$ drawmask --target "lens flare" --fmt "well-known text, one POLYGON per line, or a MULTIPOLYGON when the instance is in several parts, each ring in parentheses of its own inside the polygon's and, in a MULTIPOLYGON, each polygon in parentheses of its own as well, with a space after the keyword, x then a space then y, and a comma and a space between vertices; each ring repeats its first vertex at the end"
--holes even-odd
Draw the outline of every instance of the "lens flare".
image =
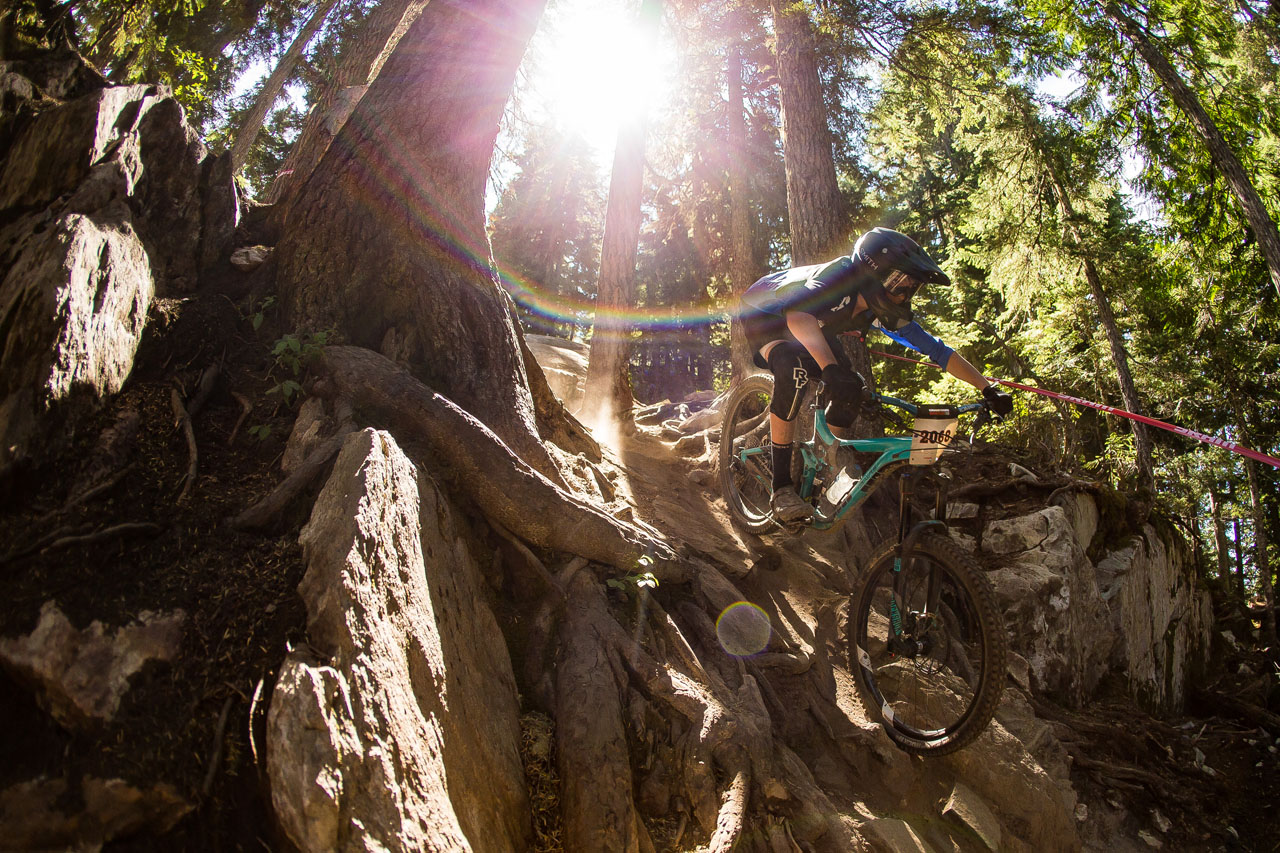
POLYGON ((740 657, 750 656, 758 653, 766 647, 771 637, 771 629, 769 617, 759 606, 745 601, 739 601, 729 606, 721 613, 716 622, 717 637, 722 646, 729 654, 740 657))

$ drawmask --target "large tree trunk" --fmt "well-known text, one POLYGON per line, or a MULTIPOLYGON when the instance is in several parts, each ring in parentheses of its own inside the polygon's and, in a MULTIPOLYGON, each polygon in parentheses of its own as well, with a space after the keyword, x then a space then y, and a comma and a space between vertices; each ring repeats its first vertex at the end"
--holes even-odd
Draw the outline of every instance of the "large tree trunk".
POLYGON ((243 168, 268 112, 279 96, 285 82, 290 76, 307 45, 316 34, 331 11, 337 4, 338 0, 322 0, 297 35, 268 78, 263 84, 237 132, 231 150, 232 169, 235 174, 243 168))
MULTIPOLYGON (((739 298, 757 277, 751 251, 751 229, 749 195, 749 178, 746 167, 747 135, 742 75, 742 43, 736 36, 729 48, 727 76, 728 90, 728 131, 731 259, 730 264, 730 278, 733 294, 739 298)), ((734 313, 731 317, 731 379, 739 382, 754 371, 750 349, 739 318, 734 313)))
POLYGON ((803 5, 789 0, 771 0, 775 32, 782 115, 782 132, 793 265, 817 263, 849 250, 847 213, 838 188, 832 150, 832 143, 818 71, 813 29, 803 5))
POLYGON ((274 216, 283 222, 285 206, 309 176, 393 50, 426 5, 427 0, 389 0, 375 7, 361 28, 349 53, 344 57, 333 78, 313 106, 278 175, 263 199, 278 206, 274 216))
POLYGON ((1187 85, 1178 72, 1138 23, 1129 17, 1113 2, 1105 2, 1105 12, 1120 28, 1165 87, 1173 101, 1184 113, 1204 143, 1212 161, 1225 178, 1235 195, 1267 265, 1274 288, 1280 295, 1280 233, 1239 159, 1201 103, 1195 92, 1187 85))
POLYGON ((278 245, 280 303, 297 329, 335 328, 350 343, 375 349, 400 362, 486 424, 519 455, 544 473, 553 468, 536 431, 534 406, 509 299, 499 285, 485 228, 484 189, 498 127, 520 60, 546 0, 433 0, 406 34, 297 197, 278 245))
MULTIPOLYGON (((641 221, 641 200, 643 185, 646 116, 642 111, 619 128, 611 178, 596 299, 596 310, 584 391, 584 420, 598 428, 610 424, 622 426, 632 423, 633 397, 628 373, 630 325, 624 320, 625 312, 635 304, 635 267, 641 221)), ((661 11, 661 0, 642 0, 639 16, 639 25, 651 41, 655 38, 661 11)))
MULTIPOLYGON (((1042 150, 1040 154, 1045 167, 1066 228, 1073 244, 1083 261, 1086 278, 1112 355, 1123 400, 1127 409, 1134 414, 1144 414, 1144 408, 1129 368, 1128 357, 1110 302, 1095 264, 1086 252, 1087 242, 1081 230, 1071 200, 1049 153, 1042 150)), ((1132 424, 1138 470, 1138 485, 1144 504, 1149 508, 1154 499, 1154 482, 1151 435, 1147 426, 1134 420, 1132 424)))

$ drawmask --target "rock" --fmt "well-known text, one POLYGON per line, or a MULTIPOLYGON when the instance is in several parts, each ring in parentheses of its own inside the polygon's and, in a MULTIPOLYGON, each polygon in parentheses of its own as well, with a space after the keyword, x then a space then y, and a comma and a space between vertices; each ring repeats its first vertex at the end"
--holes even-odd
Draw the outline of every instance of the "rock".
MULTIPOLYGON (((0 311, 5 327, 0 358, 6 369, 0 383, 0 467, 18 458, 42 456, 89 411, 118 391, 130 372, 153 296, 193 290, 202 228, 201 181, 206 150, 186 121, 180 104, 154 86, 92 86, 81 60, 42 63, 40 80, 26 78, 40 98, 21 107, 33 114, 4 128, 12 132, 0 169, 0 279, 0 311), (49 93, 75 96, 74 100, 58 104, 49 93)), ((29 88, 8 77, 5 109, 29 88)))
POLYGON ((240 217, 240 202, 235 183, 230 151, 206 159, 203 164, 202 187, 202 207, 201 212, 203 225, 197 249, 200 269, 207 272, 217 269, 219 262, 224 262, 231 248, 240 217))
POLYGON ((39 621, 34 631, 25 637, 0 640, 0 661, 21 680, 35 685, 41 702, 62 725, 69 727, 81 727, 111 719, 128 689, 130 677, 151 660, 171 661, 179 651, 185 614, 181 609, 167 615, 148 612, 140 614, 138 623, 109 632, 101 622, 95 621, 82 631, 77 630, 51 599, 42 608, 39 621))
POLYGON ((268 259, 272 250, 267 246, 258 246, 244 247, 233 251, 230 257, 230 265, 243 272, 249 272, 259 267, 268 259))
POLYGON ((864 826, 883 848, 893 853, 933 853, 932 849, 919 837, 909 824, 902 820, 894 818, 878 818, 867 822, 864 826))
POLYGON ((1019 628, 1011 637, 1013 647, 1029 662, 1033 688, 1074 706, 1087 701, 1106 671, 1115 638, 1108 611, 1100 596, 1094 567, 1074 534, 1075 528, 1062 506, 1052 506, 1031 515, 995 521, 987 526, 982 539, 983 549, 1002 558, 1002 566, 988 575, 1006 614, 1006 622, 1019 628))
POLYGON ((1083 848, 1074 818, 1076 795, 1071 785, 1065 752, 1015 689, 1006 691, 996 718, 974 745, 933 761, 926 772, 935 778, 943 765, 956 784, 961 784, 973 795, 957 808, 968 808, 966 820, 982 820, 987 844, 993 836, 1001 839, 1001 846, 990 849, 1075 851, 1083 848), (990 813, 979 816, 976 800, 985 804, 990 813))
POLYGON ((1098 576, 1103 597, 1110 605, 1112 630, 1120 639, 1116 646, 1112 667, 1126 677, 1130 694, 1147 710, 1158 713, 1174 713, 1182 711, 1188 687, 1204 666, 1211 648, 1213 624, 1212 604, 1208 591, 1200 586, 1193 557, 1182 543, 1170 546, 1147 524, 1141 537, 1135 537, 1124 547, 1108 554, 1098 563, 1098 576))
POLYGON ((695 468, 690 470, 686 476, 688 480, 696 485, 703 487, 709 487, 714 483, 715 477, 712 472, 699 468, 695 468))
POLYGON ((65 812, 66 805, 76 800, 69 796, 68 783, 62 778, 39 777, 10 787, 0 793, 0 847, 7 850, 98 849, 105 843, 145 829, 160 835, 168 831, 193 808, 168 783, 161 783, 140 790, 120 779, 85 778, 78 791, 84 808, 77 812, 65 812))
POLYGON ((551 389, 570 412, 577 412, 582 402, 582 381, 586 374, 589 349, 587 345, 549 336, 525 334, 525 338, 530 350, 542 368, 551 389))
POLYGON ((483 599, 482 580, 454 526, 451 511, 432 482, 420 474, 387 433, 366 430, 348 437, 301 537, 309 566, 299 589, 307 605, 309 644, 329 656, 324 663, 294 652, 284 662, 268 714, 268 769, 273 807, 282 826, 301 850, 408 849, 469 849, 499 851, 524 849, 530 832, 526 789, 519 754, 519 711, 515 682, 501 631, 483 599))
POLYGON ((999 566, 989 574, 1010 626, 1018 626, 1011 636, 1014 649, 1028 662, 1031 688, 1074 706, 1086 702, 1105 673, 1122 672, 1131 695, 1147 710, 1156 713, 1179 712, 1192 679, 1206 664, 1210 650, 1213 619, 1208 592, 1200 587, 1191 556, 1183 542, 1170 543, 1149 524, 1123 547, 1108 553, 1095 566, 1086 555, 1100 524, 1096 502, 1087 494, 1072 494, 1056 505, 1030 515, 994 521, 986 526, 981 547, 998 559, 999 566))
POLYGON ((961 783, 956 783, 950 797, 943 809, 943 815, 969 828, 985 845, 988 850, 999 851, 1002 831, 999 823, 985 802, 971 790, 961 783))
POLYGON ((325 412, 324 402, 320 397, 310 396, 303 400, 281 459, 281 469, 287 473, 291 472, 306 459, 309 454, 330 434, 334 425, 325 412))
POLYGON ((0 380, 0 465, 16 456, 31 455, 43 444, 45 419, 52 413, 73 417, 82 416, 104 397, 117 393, 130 373, 154 290, 150 266, 144 247, 129 222, 129 210, 121 203, 93 218, 72 213, 52 223, 48 230, 27 235, 0 285, 0 312, 9 324, 1 356, 6 368, 0 380))

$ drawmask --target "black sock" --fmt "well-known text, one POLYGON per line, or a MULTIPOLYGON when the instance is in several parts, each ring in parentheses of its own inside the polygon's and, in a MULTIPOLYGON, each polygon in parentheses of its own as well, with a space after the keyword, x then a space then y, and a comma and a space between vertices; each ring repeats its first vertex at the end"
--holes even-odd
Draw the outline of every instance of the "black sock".
POLYGON ((792 447, 791 443, 783 444, 773 443, 772 448, 772 487, 774 491, 784 487, 792 485, 791 469, 792 447))

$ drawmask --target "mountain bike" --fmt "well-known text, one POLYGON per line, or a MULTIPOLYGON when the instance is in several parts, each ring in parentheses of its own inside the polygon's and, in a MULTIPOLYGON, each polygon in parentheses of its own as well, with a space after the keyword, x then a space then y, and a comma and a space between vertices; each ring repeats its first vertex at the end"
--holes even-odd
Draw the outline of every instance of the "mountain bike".
MULTIPOLYGON (((944 755, 966 746, 982 733, 996 710, 1004 684, 1007 637, 990 583, 972 557, 958 548, 946 533, 946 476, 941 477, 932 518, 917 518, 912 499, 916 484, 954 444, 960 415, 976 412, 975 430, 992 415, 985 401, 960 405, 919 405, 882 394, 870 395, 879 408, 893 407, 915 417, 909 435, 841 440, 832 435, 824 414, 821 381, 805 403, 805 415, 793 441, 793 480, 801 497, 816 505, 813 519, 789 530, 835 530, 894 474, 899 474, 899 532, 872 556, 851 597, 847 632, 850 669, 865 707, 901 749, 920 755, 944 755), (841 448, 875 456, 865 470, 836 467, 841 448)), ((773 381, 768 374, 755 374, 739 384, 726 401, 719 451, 721 489, 735 522, 753 533, 763 533, 775 525, 770 510, 772 453, 769 438, 769 410, 773 381)))

